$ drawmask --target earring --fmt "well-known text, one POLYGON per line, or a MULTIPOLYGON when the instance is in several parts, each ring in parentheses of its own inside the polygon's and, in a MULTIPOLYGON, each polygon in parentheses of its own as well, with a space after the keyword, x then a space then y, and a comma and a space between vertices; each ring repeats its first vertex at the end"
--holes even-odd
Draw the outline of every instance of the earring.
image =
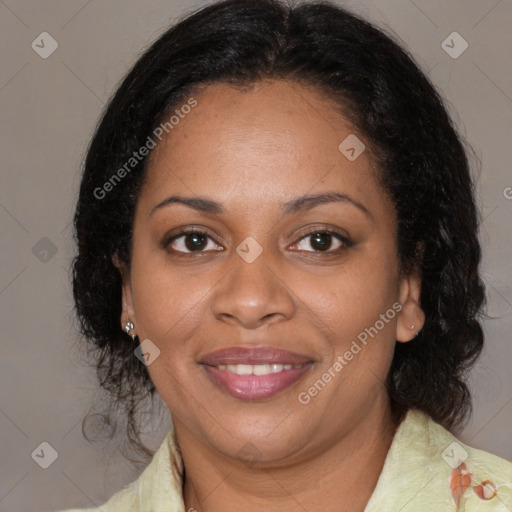
POLYGON ((125 332, 129 335, 130 335, 133 341, 135 342, 137 337, 137 334, 135 333, 131 334, 131 332, 134 328, 134 324, 129 320, 128 320, 124 328, 125 332))

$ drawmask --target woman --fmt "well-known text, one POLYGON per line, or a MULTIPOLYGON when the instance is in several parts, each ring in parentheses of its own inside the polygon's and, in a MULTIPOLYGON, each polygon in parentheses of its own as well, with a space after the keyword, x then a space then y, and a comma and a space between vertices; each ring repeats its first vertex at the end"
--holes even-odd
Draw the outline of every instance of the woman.
POLYGON ((142 450, 136 413, 144 398, 158 393, 171 411, 174 426, 141 476, 101 507, 102 512, 127 511, 344 510, 351 511, 512 510, 512 463, 459 442, 449 431, 469 415, 472 401, 464 377, 483 347, 480 317, 485 291, 479 275, 478 217, 466 151, 436 91, 404 50, 374 26, 341 8, 322 2, 291 7, 276 0, 230 0, 207 6, 170 29, 149 48, 126 77, 108 107, 89 148, 75 219, 78 254, 74 263, 74 296, 84 335, 97 349, 100 383, 129 414, 128 437, 142 450))

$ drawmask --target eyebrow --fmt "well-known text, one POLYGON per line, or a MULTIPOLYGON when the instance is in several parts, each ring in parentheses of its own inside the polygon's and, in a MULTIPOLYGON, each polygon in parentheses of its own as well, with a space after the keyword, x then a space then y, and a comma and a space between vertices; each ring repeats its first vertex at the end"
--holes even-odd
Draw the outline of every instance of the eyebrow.
MULTIPOLYGON (((326 192, 326 193, 311 195, 304 195, 282 204, 281 207, 285 216, 312 209, 321 204, 337 202, 351 204, 370 217, 372 216, 368 209, 360 202, 343 193, 335 192, 326 192)), ((190 208, 205 214, 220 215, 226 212, 221 203, 215 201, 204 197, 182 197, 178 195, 172 195, 157 204, 150 212, 150 216, 160 209, 173 204, 182 204, 190 208)))

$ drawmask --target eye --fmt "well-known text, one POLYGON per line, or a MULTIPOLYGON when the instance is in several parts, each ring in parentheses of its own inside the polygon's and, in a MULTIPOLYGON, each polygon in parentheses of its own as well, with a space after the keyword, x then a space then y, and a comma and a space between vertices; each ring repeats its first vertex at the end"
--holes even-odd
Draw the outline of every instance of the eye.
POLYGON ((339 249, 351 247, 352 243, 349 239, 340 233, 328 230, 316 230, 310 232, 301 238, 293 247, 297 247, 300 250, 304 250, 308 252, 334 252, 339 249), (308 250, 307 246, 311 247, 312 251, 308 250))
MULTIPOLYGON (((292 246, 295 250, 320 253, 332 253, 344 248, 349 248, 354 244, 345 236, 340 233, 334 231, 317 229, 306 234, 297 243, 292 246)), ((223 250, 214 248, 219 247, 208 233, 200 229, 188 229, 162 241, 162 247, 165 248, 171 246, 174 252, 186 254, 207 252, 209 250, 223 250)))
POLYGON ((188 253, 199 252, 203 252, 207 250, 219 250, 208 246, 210 240, 214 246, 218 244, 213 243, 213 239, 204 231, 197 229, 192 229, 190 230, 186 230, 179 233, 164 241, 162 245, 166 247, 170 245, 174 251, 187 254, 188 253))

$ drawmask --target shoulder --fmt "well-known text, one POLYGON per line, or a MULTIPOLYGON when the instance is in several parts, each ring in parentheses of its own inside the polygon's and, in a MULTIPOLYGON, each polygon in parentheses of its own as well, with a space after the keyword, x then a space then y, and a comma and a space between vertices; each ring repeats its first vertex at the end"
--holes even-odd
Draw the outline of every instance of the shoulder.
POLYGON ((428 418, 429 431, 433 434, 433 446, 439 450, 442 448, 441 457, 450 470, 450 482, 451 492, 455 501, 459 498, 469 512, 476 510, 508 511, 512 511, 512 462, 486 451, 475 448, 462 442, 440 425, 428 418))
POLYGON ((90 508, 82 509, 66 509, 58 512, 98 512, 98 510, 105 512, 182 512, 184 507, 181 488, 182 484, 183 462, 176 442, 175 431, 171 430, 164 439, 149 464, 135 481, 127 485, 115 494, 104 504, 90 508))
POLYGON ((476 494, 480 494, 480 489, 474 489, 475 484, 477 488, 482 482, 494 480, 501 485, 503 492, 509 495, 512 493, 512 462, 486 451, 475 448, 462 442, 446 429, 424 413, 415 410, 412 414, 418 417, 417 423, 421 423, 428 434, 426 439, 435 459, 438 452, 440 452, 440 458, 451 471, 467 472, 471 479, 469 484, 474 490, 476 494))
POLYGON ((365 512, 379 511, 383 505, 396 510, 421 512, 435 510, 465 510, 465 512, 512 512, 512 462, 485 451, 474 448, 458 440, 454 435, 423 412, 412 408, 397 429, 376 487, 365 512))

